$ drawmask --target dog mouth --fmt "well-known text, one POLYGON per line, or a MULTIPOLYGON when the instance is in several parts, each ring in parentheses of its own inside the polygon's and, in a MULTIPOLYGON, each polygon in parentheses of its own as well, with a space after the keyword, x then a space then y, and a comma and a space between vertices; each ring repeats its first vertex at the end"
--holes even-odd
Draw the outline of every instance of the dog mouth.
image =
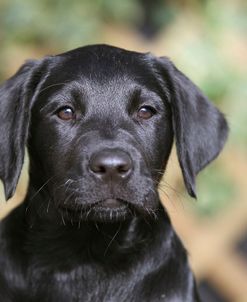
POLYGON ((106 199, 100 202, 96 203, 95 207, 98 208, 114 209, 121 208, 125 207, 127 204, 127 202, 123 200, 119 199, 107 198, 109 199, 106 199))
POLYGON ((129 202, 118 198, 109 198, 96 202, 92 204, 84 205, 80 205, 62 204, 58 207, 59 211, 62 215, 62 219, 67 219, 70 221, 88 221, 111 222, 125 220, 129 217, 133 215, 134 208, 129 202))

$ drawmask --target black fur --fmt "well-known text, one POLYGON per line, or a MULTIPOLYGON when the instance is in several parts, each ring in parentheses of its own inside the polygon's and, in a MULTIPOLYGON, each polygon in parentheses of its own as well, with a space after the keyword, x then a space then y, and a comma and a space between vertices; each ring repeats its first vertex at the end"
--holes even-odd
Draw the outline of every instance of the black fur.
POLYGON ((188 193, 195 198, 195 175, 219 154, 226 139, 228 129, 224 117, 207 99, 191 81, 187 78, 166 58, 157 58, 149 54, 138 53, 104 45, 97 45, 80 48, 54 57, 47 57, 39 61, 29 61, 10 79, 0 86, 0 176, 3 182, 7 200, 14 194, 22 166, 26 145, 30 156, 30 180, 27 195, 23 204, 0 223, 0 302, 51 302, 55 301, 112 302, 198 301, 193 276, 188 265, 186 253, 171 225, 168 215, 161 205, 157 191, 157 187, 169 157, 174 135, 179 160, 188 193), (104 150, 113 155, 106 160, 127 160, 128 165, 112 172, 106 178, 103 170, 91 167, 96 154, 103 154, 104 150), (59 114, 61 110, 73 112, 73 118, 64 121, 59 114), (146 118, 140 114, 140 108, 150 115, 146 118))

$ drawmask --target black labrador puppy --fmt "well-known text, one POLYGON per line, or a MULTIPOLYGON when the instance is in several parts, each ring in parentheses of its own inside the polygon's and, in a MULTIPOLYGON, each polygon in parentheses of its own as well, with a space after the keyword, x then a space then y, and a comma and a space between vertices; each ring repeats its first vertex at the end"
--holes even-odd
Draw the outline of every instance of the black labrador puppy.
POLYGON ((188 193, 195 198, 195 175, 218 155, 224 144, 227 134, 227 125, 223 116, 188 78, 183 75, 167 58, 129 51, 105 45, 96 45, 80 48, 60 55, 47 57, 39 61, 29 61, 11 78, 0 86, 0 144, 0 176, 3 182, 7 199, 13 196, 23 163, 25 148, 27 144, 30 160, 30 181, 25 202, 0 223, 0 301, 7 302, 78 302, 115 302, 198 301, 193 275, 190 270, 185 249, 175 234, 166 211, 162 207, 156 190, 163 173, 175 138, 178 157, 188 193))

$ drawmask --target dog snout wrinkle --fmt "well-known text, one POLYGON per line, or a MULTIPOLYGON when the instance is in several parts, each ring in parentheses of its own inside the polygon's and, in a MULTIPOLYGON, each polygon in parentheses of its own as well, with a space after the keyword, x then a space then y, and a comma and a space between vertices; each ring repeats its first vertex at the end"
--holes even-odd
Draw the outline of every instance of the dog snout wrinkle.
POLYGON ((128 178, 131 173, 133 169, 133 164, 131 159, 129 155, 125 152, 121 150, 115 149, 106 149, 99 151, 95 154, 93 154, 89 162, 89 168, 92 173, 103 181, 115 180, 119 180, 128 178))

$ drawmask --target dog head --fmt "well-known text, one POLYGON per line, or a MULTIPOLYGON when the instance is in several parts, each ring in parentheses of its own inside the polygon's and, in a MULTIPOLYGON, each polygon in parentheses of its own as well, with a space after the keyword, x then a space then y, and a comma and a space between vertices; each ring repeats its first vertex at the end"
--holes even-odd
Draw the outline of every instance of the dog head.
POLYGON ((181 73, 167 58, 158 58, 148 54, 138 53, 104 45, 97 45, 80 48, 54 57, 47 57, 40 61, 29 61, 10 79, 0 87, 0 110, 1 114, 0 127, 0 176, 4 184, 6 199, 10 198, 15 190, 23 163, 25 146, 27 143, 30 159, 30 185, 37 194, 43 192, 45 198, 51 200, 57 210, 68 213, 75 219, 114 220, 125 219, 132 214, 142 212, 142 214, 154 213, 158 205, 157 186, 167 163, 174 136, 176 144, 178 157, 187 191, 191 196, 195 197, 195 175, 218 155, 225 142, 228 128, 223 116, 188 78, 181 73))

